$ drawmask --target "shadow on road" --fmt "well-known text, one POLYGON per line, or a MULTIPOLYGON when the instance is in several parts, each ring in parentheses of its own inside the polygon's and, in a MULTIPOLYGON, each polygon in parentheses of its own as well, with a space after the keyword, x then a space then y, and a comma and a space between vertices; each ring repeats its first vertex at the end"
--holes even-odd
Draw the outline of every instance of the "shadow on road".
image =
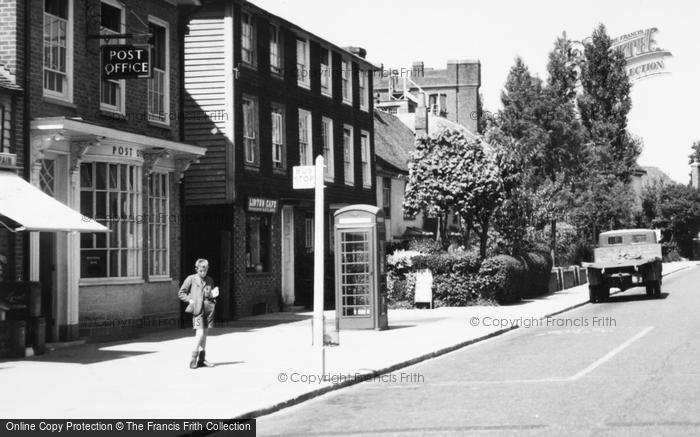
POLYGON ((662 292, 659 298, 651 298, 644 294, 632 294, 618 295, 612 296, 605 302, 614 303, 629 302, 638 301, 642 301, 663 300, 667 298, 669 294, 662 292))

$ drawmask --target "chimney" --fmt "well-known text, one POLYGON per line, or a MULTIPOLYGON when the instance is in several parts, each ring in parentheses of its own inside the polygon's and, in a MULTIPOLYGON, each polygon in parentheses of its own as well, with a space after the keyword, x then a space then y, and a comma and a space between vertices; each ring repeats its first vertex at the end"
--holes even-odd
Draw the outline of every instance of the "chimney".
POLYGON ((366 58, 367 50, 361 47, 352 46, 348 46, 350 47, 344 47, 343 49, 361 58, 365 59, 366 58))
POLYGON ((700 191, 700 163, 694 162, 691 165, 691 186, 695 189, 699 191, 700 191))
POLYGON ((417 77, 419 78, 424 76, 424 62, 422 61, 413 61, 412 65, 411 76, 413 77, 417 77))
POLYGON ((429 132, 428 127, 428 110, 425 99, 426 97, 424 93, 419 93, 417 97, 418 99, 418 104, 415 111, 415 119, 414 124, 416 137, 420 137, 427 136, 429 132))

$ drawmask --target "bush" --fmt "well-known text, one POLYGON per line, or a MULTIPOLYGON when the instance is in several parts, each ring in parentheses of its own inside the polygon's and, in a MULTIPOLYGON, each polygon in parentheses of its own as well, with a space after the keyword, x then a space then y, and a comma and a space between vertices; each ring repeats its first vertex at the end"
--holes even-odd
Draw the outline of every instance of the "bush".
POLYGON ((519 257, 525 268, 524 286, 522 292, 522 297, 535 297, 543 294, 547 294, 549 290, 549 280, 553 264, 552 259, 550 254, 545 252, 529 252, 519 257))
POLYGON ((480 268, 478 275, 478 287, 482 297, 495 300, 499 303, 510 303, 520 300, 523 292, 523 285, 526 277, 524 264, 519 260, 513 257, 506 255, 499 255, 484 260, 480 268))
POLYGON ((475 253, 456 253, 452 254, 444 253, 426 255, 418 254, 412 258, 413 268, 416 270, 429 269, 435 275, 440 274, 459 273, 465 275, 478 273, 481 262, 480 258, 475 253))

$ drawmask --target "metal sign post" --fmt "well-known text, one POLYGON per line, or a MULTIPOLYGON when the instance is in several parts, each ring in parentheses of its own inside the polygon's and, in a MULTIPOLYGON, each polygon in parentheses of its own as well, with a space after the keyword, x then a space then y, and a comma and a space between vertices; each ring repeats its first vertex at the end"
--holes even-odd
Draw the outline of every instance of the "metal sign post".
POLYGON ((324 157, 320 154, 315 161, 315 166, 294 166, 293 171, 293 189, 300 189, 315 188, 314 242, 314 308, 312 330, 312 337, 315 361, 322 374, 325 374, 325 352, 324 339, 325 335, 324 304, 324 187, 324 157))
POLYGON ((314 232, 314 324, 313 341, 314 347, 318 352, 317 358, 320 366, 321 374, 325 374, 325 357, 324 334, 325 323, 324 318, 324 237, 323 233, 324 229, 324 159, 321 154, 316 158, 315 165, 315 214, 314 223, 315 227, 314 232))

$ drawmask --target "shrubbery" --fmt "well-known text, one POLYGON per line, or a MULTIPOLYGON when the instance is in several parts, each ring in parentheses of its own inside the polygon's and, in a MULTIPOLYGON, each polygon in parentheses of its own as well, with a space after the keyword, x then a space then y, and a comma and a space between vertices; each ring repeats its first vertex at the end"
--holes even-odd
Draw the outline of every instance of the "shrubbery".
POLYGON ((387 258, 388 269, 387 282, 389 303, 394 307, 412 307, 415 294, 416 273, 426 269, 430 270, 433 276, 433 302, 435 306, 462 306, 487 303, 509 303, 517 301, 524 297, 534 297, 548 292, 550 274, 552 267, 552 260, 548 253, 539 251, 527 253, 517 258, 506 255, 498 255, 482 261, 475 253, 443 253, 426 254, 414 251, 398 250, 387 258))
POLYGON ((523 292, 525 276, 525 268, 523 263, 519 260, 513 257, 506 255, 498 255, 484 260, 478 273, 481 293, 485 297, 493 299, 500 303, 510 303, 520 300, 523 292))

